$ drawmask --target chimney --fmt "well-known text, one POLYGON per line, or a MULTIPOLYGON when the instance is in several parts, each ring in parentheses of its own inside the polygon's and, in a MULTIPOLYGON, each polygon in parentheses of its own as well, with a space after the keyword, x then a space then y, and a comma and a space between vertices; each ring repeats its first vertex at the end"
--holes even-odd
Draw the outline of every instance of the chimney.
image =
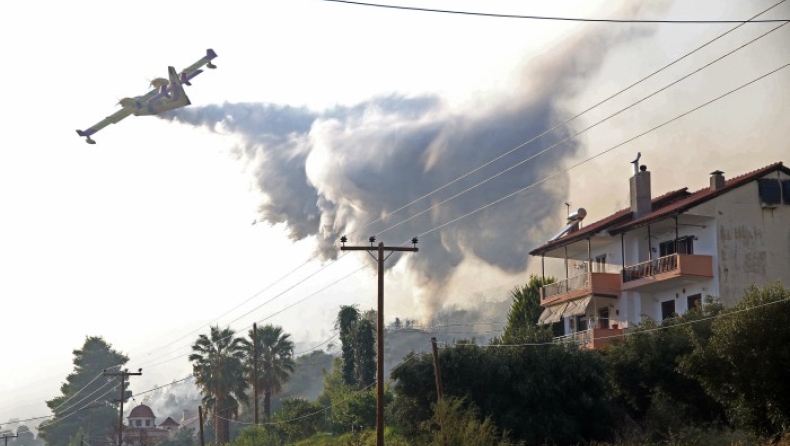
POLYGON ((652 212, 650 174, 645 165, 641 165, 638 170, 630 180, 630 198, 631 210, 633 214, 633 218, 637 219, 652 212))
POLYGON ((722 171, 716 170, 709 175, 711 175, 710 180, 710 191, 716 191, 723 188, 725 186, 726 182, 722 171))

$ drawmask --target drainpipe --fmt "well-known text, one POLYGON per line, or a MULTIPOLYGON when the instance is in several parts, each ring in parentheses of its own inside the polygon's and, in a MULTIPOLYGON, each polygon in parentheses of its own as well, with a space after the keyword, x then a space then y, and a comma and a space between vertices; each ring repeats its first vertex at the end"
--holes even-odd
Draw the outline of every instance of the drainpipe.
POLYGON ((675 249, 675 253, 677 256, 678 252, 678 240, 679 236, 678 225, 678 219, 677 214, 675 217, 674 215, 675 227, 675 239, 674 243, 675 249))
POLYGON ((569 277, 569 266, 567 250, 567 244, 564 248, 565 271, 566 273, 566 283, 567 285, 567 280, 569 277))
POLYGON ((624 238, 624 233, 621 233, 621 247, 622 267, 622 271, 621 273, 623 282, 624 282, 625 276, 625 259, 624 238))
POLYGON ((648 223, 647 227, 648 237, 648 260, 652 260, 652 244, 650 226, 648 223))

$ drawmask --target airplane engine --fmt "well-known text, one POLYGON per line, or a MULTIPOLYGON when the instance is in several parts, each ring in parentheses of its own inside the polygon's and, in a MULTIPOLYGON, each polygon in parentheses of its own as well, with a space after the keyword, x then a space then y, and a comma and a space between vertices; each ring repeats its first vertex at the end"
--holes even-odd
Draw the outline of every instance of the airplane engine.
POLYGON ((169 83, 168 79, 161 78, 157 78, 155 79, 154 79, 150 82, 151 86, 157 89, 159 89, 164 86, 165 88, 169 83))

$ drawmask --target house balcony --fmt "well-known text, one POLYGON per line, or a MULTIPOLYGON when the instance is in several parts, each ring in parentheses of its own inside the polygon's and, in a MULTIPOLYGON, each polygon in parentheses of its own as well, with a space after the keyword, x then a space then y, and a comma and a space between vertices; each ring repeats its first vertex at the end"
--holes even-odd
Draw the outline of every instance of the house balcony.
POLYGON ((577 345, 581 348, 592 349, 601 349, 612 342, 624 338, 624 329, 620 328, 590 328, 590 329, 579 331, 560 337, 554 339, 554 343, 573 344, 577 345))
POLYGON ((703 282, 713 278, 713 265, 712 256, 707 255, 674 254, 625 267, 622 276, 622 291, 630 291, 651 292, 664 290, 682 285, 703 282))
POLYGON ((619 297, 621 286, 621 275, 610 273, 585 273, 565 279, 546 285, 541 288, 541 305, 547 306, 576 299, 590 295, 597 295, 615 297, 619 297))

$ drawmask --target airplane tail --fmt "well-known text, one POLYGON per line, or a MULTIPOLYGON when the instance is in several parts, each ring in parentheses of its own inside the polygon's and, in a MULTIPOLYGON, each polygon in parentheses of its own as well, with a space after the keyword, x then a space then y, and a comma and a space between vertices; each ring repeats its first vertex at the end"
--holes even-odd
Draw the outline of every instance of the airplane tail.
POLYGON ((170 84, 172 88, 172 100, 176 101, 180 105, 190 105, 191 103, 183 88, 182 81, 182 77, 178 74, 173 66, 169 66, 168 71, 170 80, 170 84))
POLYGON ((217 66, 212 63, 211 64, 211 60, 217 57, 217 55, 214 51, 213 49, 207 49, 206 57, 207 61, 207 65, 206 63, 207 68, 211 69, 215 69, 216 67, 217 66))

